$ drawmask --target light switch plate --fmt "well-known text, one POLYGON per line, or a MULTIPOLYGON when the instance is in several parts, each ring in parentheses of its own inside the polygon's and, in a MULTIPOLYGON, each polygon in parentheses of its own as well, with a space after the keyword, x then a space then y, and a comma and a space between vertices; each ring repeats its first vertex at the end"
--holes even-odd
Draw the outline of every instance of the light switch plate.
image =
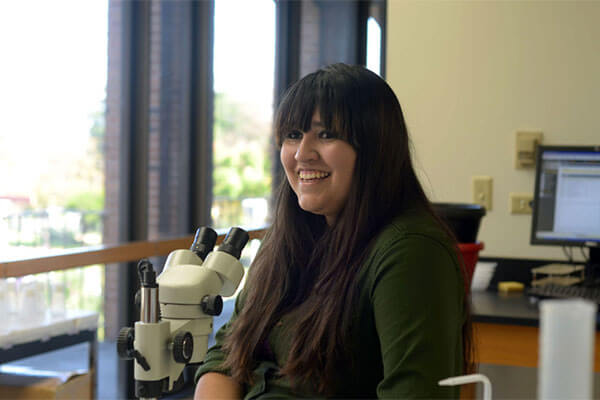
POLYGON ((532 209, 531 205, 533 200, 533 195, 529 193, 509 193, 509 208, 511 214, 532 214, 532 209))
POLYGON ((486 211, 492 211, 492 185, 493 181, 491 176, 472 176, 472 195, 473 203, 478 204, 485 207, 486 211))

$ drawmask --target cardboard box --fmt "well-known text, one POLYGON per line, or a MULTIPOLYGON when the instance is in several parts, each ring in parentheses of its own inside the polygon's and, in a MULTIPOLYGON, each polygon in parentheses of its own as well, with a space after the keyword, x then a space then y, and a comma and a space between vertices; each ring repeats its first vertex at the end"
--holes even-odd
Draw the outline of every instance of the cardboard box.
POLYGON ((4 366, 0 368, 0 399, 92 399, 91 377, 88 371, 82 370, 67 372, 62 372, 37 370, 26 367, 4 366))

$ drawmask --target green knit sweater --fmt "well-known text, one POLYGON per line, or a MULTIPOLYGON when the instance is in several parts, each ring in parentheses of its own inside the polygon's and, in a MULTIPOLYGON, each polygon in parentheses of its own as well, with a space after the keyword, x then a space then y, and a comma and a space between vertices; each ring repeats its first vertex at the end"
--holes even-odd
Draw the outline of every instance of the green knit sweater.
MULTIPOLYGON (((340 378, 336 397, 353 398, 459 398, 458 387, 441 387, 436 383, 441 379, 462 374, 462 337, 464 284, 455 248, 431 216, 418 213, 405 213, 392 221, 379 235, 358 277, 360 291, 354 327, 351 336, 354 352, 352 366, 341 367, 339 373, 340 378)), ((311 387, 292 388, 288 379, 275 374, 279 366, 285 363, 290 345, 289 325, 294 316, 293 312, 284 317, 271 331, 268 341, 276 361, 258 360, 254 385, 245 388, 245 399, 316 397, 311 387)), ((236 318, 239 307, 238 302, 229 323, 225 324, 216 334, 216 343, 208 352, 196 375, 196 381, 206 372, 228 373, 220 366, 225 357, 221 347, 230 322, 236 318)))

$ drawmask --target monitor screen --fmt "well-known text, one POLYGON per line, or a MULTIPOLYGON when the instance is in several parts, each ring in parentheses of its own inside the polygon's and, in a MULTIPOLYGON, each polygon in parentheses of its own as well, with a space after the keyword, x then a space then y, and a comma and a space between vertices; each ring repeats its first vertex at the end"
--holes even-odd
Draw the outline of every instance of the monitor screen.
POLYGON ((600 245, 600 146, 574 147, 570 146, 539 146, 538 151, 536 170, 531 237, 531 244, 539 244, 595 247, 600 245))

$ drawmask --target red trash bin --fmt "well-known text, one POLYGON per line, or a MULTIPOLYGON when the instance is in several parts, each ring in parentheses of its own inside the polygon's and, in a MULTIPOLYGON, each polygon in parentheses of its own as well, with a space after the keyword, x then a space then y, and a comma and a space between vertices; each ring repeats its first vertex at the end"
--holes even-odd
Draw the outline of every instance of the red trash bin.
POLYGON ((478 255, 480 251, 484 248, 484 242, 476 242, 474 243, 459 243, 458 246, 464 262, 466 273, 465 285, 465 289, 467 293, 470 291, 472 279, 476 264, 478 260, 478 255))

